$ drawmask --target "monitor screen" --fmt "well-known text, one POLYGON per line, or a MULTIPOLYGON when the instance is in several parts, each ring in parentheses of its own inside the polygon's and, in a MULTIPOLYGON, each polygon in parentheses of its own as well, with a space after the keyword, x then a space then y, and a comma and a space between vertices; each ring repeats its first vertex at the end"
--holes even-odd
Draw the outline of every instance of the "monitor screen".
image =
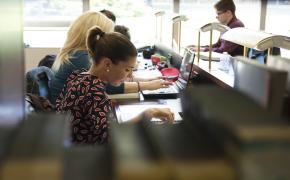
POLYGON ((189 79, 191 75, 192 70, 192 66, 195 54, 193 54, 195 53, 189 50, 190 49, 185 49, 184 52, 184 54, 180 68, 180 71, 179 80, 184 81, 184 84, 185 82, 186 84, 189 79))

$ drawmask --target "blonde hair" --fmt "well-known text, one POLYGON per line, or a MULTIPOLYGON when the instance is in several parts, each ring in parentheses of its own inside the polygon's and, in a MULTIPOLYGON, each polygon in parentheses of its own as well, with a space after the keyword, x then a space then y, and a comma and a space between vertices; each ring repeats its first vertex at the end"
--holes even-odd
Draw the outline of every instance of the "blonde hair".
POLYGON ((87 50, 86 45, 86 38, 88 30, 92 27, 96 25, 98 26, 106 33, 115 31, 114 30, 114 22, 101 13, 92 11, 87 11, 80 16, 71 24, 67 34, 67 37, 63 47, 61 49, 53 65, 53 70, 57 71, 60 67, 61 65, 65 63, 69 63, 69 53, 79 50, 87 50))

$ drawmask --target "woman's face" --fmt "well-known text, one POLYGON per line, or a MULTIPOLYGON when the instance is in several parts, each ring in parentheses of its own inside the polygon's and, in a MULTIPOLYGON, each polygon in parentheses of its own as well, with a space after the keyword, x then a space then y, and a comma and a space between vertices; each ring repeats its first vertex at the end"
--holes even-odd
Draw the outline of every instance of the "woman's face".
POLYGON ((133 58, 130 58, 126 61, 122 61, 117 64, 112 64, 110 68, 108 74, 109 72, 108 81, 109 83, 114 86, 118 86, 127 79, 127 78, 132 76, 132 72, 135 66, 136 62, 136 57, 131 57, 133 58))

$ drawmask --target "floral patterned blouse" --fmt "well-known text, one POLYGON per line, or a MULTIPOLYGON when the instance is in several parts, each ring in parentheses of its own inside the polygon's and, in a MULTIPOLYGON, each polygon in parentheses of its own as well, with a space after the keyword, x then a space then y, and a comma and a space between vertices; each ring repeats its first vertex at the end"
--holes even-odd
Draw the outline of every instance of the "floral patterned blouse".
POLYGON ((70 111, 72 115, 71 125, 72 129, 72 140, 74 144, 103 144, 108 142, 109 135, 108 134, 108 119, 115 118, 114 114, 113 114, 111 102, 108 98, 105 92, 105 86, 107 85, 95 76, 88 74, 84 72, 86 70, 81 70, 73 72, 68 78, 67 82, 59 96, 56 101, 56 107, 58 112, 70 111))

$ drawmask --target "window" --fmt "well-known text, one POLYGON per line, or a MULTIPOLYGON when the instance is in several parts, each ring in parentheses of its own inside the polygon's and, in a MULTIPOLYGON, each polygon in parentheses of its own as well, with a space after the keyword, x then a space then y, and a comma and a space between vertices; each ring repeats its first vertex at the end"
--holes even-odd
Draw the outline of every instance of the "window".
MULTIPOLYGON (((189 20, 185 22, 182 32, 183 36, 182 37, 182 46, 186 46, 190 44, 197 44, 198 28, 208 23, 213 22, 217 22, 215 13, 214 4, 218 1, 214 0, 180 0, 180 14, 186 15, 189 20)), ((261 7, 260 1, 244 0, 235 0, 236 10, 236 15, 245 25, 245 27, 258 30, 260 23, 260 5, 261 7)), ((209 33, 201 33, 201 44, 209 44, 209 33)), ((219 34, 218 32, 214 32, 213 37, 213 42, 217 41, 219 34)))
POLYGON ((27 28, 27 26, 40 27, 46 27, 59 26, 66 27, 69 23, 65 23, 61 26, 61 22, 69 22, 82 13, 82 0, 24 0, 24 23, 27 28))
MULTIPOLYGON (((268 0, 267 8, 266 23, 265 31, 271 33, 281 35, 290 36, 290 20, 289 22, 290 14, 289 15, 290 7, 290 1, 282 0, 268 0)), ((281 56, 288 58, 290 57, 290 52, 289 50, 281 49, 281 56)))
MULTIPOLYGON (((167 12, 173 12, 173 1, 171 0, 113 0, 107 1, 109 0, 90 0, 90 8, 93 10, 98 10, 107 9, 113 12, 117 16, 116 24, 123 25, 129 28, 132 42, 138 47, 154 43, 155 37, 155 17, 154 13, 161 10, 167 12)), ((166 35, 167 31, 163 31, 166 35)))
POLYGON ((24 0, 24 16, 23 14, 24 22, 24 33, 23 35, 25 44, 30 47, 61 47, 63 44, 66 37, 67 28, 71 22, 73 20, 82 13, 83 7, 83 0, 24 0))

